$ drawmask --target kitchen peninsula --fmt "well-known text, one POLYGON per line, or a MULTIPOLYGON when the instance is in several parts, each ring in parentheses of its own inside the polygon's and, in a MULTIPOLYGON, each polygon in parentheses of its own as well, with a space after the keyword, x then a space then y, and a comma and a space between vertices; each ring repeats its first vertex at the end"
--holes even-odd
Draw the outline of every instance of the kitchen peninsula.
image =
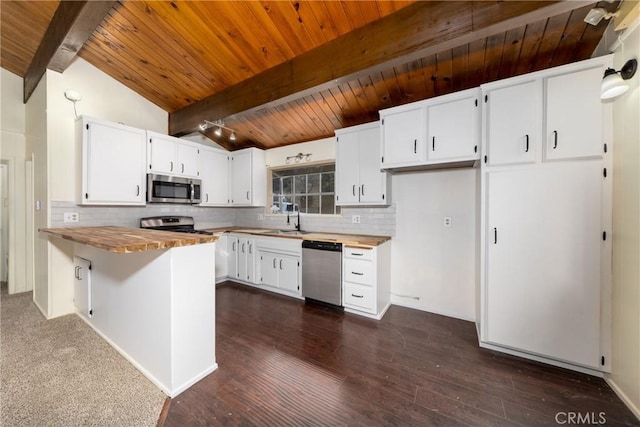
POLYGON ((40 229, 43 233, 73 242, 75 269, 75 303, 78 313, 90 326, 170 397, 174 397, 217 368, 215 353, 215 270, 214 262, 216 236, 120 227, 77 227, 40 229))

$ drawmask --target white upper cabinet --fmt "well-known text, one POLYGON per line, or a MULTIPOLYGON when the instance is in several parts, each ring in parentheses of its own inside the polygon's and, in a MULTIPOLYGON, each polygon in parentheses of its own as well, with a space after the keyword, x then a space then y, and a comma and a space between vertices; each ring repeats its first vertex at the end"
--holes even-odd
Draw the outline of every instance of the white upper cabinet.
POLYGON ((389 177, 387 173, 380 170, 380 127, 379 122, 375 122, 338 130, 336 132, 337 139, 336 156, 336 205, 372 205, 389 204, 389 198, 387 193, 389 177))
POLYGON ((474 159, 479 158, 478 142, 479 138, 479 89, 470 89, 430 100, 427 109, 428 152, 427 157, 429 161, 450 161, 474 159))
POLYGON ((425 130, 425 113, 423 104, 411 104, 380 111, 382 135, 381 164, 382 168, 388 168, 418 165, 426 161, 424 146, 425 130))
POLYGON ((265 206, 266 200, 266 172, 265 155, 264 151, 254 148, 245 149, 231 152, 231 191, 230 195, 231 199, 231 204, 235 206, 265 206))
POLYGON ((230 204, 229 189, 229 170, 230 154, 225 151, 202 146, 200 149, 199 162, 200 160, 200 173, 202 182, 201 197, 202 201, 201 206, 225 206, 230 204))
POLYGON ((200 145, 195 143, 183 140, 170 136, 150 131, 147 131, 147 145, 148 171, 154 173, 195 178, 199 178, 199 166, 198 158, 200 145))
POLYGON ((603 105, 600 99, 600 88, 605 67, 596 65, 591 68, 546 78, 544 82, 546 99, 545 158, 551 159, 585 158, 602 156, 603 150, 603 105))
POLYGON ((475 88, 380 111, 380 116, 382 121, 381 164, 382 169, 426 169, 432 165, 450 163, 463 166, 460 162, 464 162, 471 167, 480 156, 479 144, 480 90, 475 88))
POLYGON ((84 116, 76 121, 77 166, 80 176, 77 182, 77 203, 84 205, 145 205, 145 131, 128 126, 104 121, 84 116))
POLYGON ((540 80, 528 79, 514 83, 509 83, 505 86, 496 85, 488 88, 484 91, 484 137, 487 141, 486 148, 487 164, 491 166, 514 164, 532 163, 536 161, 540 145, 542 93, 540 80))

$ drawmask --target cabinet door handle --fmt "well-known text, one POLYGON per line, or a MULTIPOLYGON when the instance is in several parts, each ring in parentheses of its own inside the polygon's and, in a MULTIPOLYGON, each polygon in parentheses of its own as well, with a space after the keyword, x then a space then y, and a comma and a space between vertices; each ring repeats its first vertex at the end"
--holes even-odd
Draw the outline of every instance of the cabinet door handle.
POLYGON ((494 228, 494 244, 497 244, 497 237, 498 235, 497 228, 494 228))
POLYGON ((527 135, 529 134, 525 135, 526 144, 525 147, 525 152, 529 152, 529 135, 527 135))
POLYGON ((172 173, 174 165, 173 161, 172 160, 170 163, 170 170, 172 173))
POLYGON ((364 196, 364 184, 362 184, 361 187, 361 195, 364 196))
POLYGON ((435 137, 436 136, 432 137, 432 151, 435 151, 435 137))
POLYGON ((140 186, 138 185, 136 185, 136 196, 139 196, 140 194, 140 186))
POLYGON ((232 244, 232 251, 234 251, 235 253, 236 249, 236 243, 235 240, 232 244))
POLYGON ((276 260, 274 257, 273 262, 273 267, 275 270, 276 266, 276 260))
POLYGON ((364 274, 365 273, 355 272, 352 271, 351 273, 354 275, 363 276, 364 274))
POLYGON ((208 193, 205 194, 206 198, 206 202, 208 202, 208 193))
POLYGON ((243 254, 244 252, 245 254, 245 243, 242 244, 242 250, 241 248, 243 254))
POLYGON ((414 154, 417 154, 417 139, 414 139, 414 154))
POLYGON ((558 145, 558 132, 554 130, 553 132, 554 134, 554 144, 553 149, 556 149, 558 145))
POLYGON ((355 196, 355 184, 353 184, 352 189, 352 195, 355 196))
POLYGON ((281 259, 280 258, 279 265, 280 270, 284 269, 283 268, 283 260, 281 259))
POLYGON ((80 280, 80 271, 81 267, 79 266, 75 266, 75 271, 74 275, 77 280, 80 280))
POLYGON ((181 166, 181 173, 184 173, 184 163, 182 163, 181 166))
POLYGON ((249 254, 252 254, 252 244, 249 244, 248 249, 249 247, 249 254))
POLYGON ((365 296, 361 295, 357 295, 352 293, 351 296, 357 298, 362 298, 365 296))
POLYGON ((246 199, 249 200, 250 199, 249 196, 250 192, 248 190, 246 193, 246 199))
POLYGON ((350 254, 353 256, 362 256, 365 254, 361 253, 357 253, 353 252, 350 254))

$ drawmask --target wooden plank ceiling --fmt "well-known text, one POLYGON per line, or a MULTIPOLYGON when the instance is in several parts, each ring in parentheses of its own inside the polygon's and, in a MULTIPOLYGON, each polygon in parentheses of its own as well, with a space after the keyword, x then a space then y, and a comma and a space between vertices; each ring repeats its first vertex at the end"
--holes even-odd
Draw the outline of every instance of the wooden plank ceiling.
MULTIPOLYGON (((225 91, 231 92, 243 82, 292 63, 303 54, 309 55, 333 43, 337 45, 356 30, 365 31, 377 22, 393 23, 393 17, 426 7, 438 12, 428 24, 442 33, 454 32, 466 10, 476 19, 513 7, 531 10, 547 7, 554 2, 427 2, 379 0, 379 1, 121 1, 115 6, 79 52, 79 56, 175 116, 182 116, 195 105, 201 112, 225 110, 206 107, 206 100, 225 91)), ((595 28, 582 22, 590 8, 596 6, 615 11, 619 4, 571 2, 572 6, 557 14, 505 27, 421 57, 396 58, 388 67, 369 67, 354 78, 334 79, 315 87, 305 86, 304 75, 296 75, 300 87, 307 89, 280 102, 274 99, 258 108, 236 111, 222 117, 204 116, 197 119, 222 120, 238 134, 235 143, 228 140, 228 132, 219 139, 208 129, 205 135, 232 150, 249 146, 269 148, 332 136, 334 129, 377 120, 377 110, 477 86, 482 83, 589 58, 600 40, 606 26, 604 21, 595 28)), ((59 2, 29 2, 2 0, 2 67, 23 77, 59 2)), ((338 61, 345 61, 337 51, 316 67, 338 68, 338 61)), ((410 44, 402 40, 392 40, 398 51, 410 44)), ((384 42, 371 36, 371 50, 384 42)), ((266 87, 255 90, 277 93, 279 88, 266 87)), ((176 129, 172 132, 182 134, 191 129, 176 129)), ((413 31, 399 31, 409 37, 413 31)))

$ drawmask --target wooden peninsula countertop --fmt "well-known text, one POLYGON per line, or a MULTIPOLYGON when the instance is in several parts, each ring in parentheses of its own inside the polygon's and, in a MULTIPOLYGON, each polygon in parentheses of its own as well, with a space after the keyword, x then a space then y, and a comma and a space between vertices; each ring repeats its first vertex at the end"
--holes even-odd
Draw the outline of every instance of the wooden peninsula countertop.
POLYGON ((92 227, 46 228, 39 230, 53 236, 116 253, 129 253, 160 249, 165 249, 214 242, 218 240, 218 236, 199 234, 174 232, 144 229, 112 226, 98 226, 92 227))

